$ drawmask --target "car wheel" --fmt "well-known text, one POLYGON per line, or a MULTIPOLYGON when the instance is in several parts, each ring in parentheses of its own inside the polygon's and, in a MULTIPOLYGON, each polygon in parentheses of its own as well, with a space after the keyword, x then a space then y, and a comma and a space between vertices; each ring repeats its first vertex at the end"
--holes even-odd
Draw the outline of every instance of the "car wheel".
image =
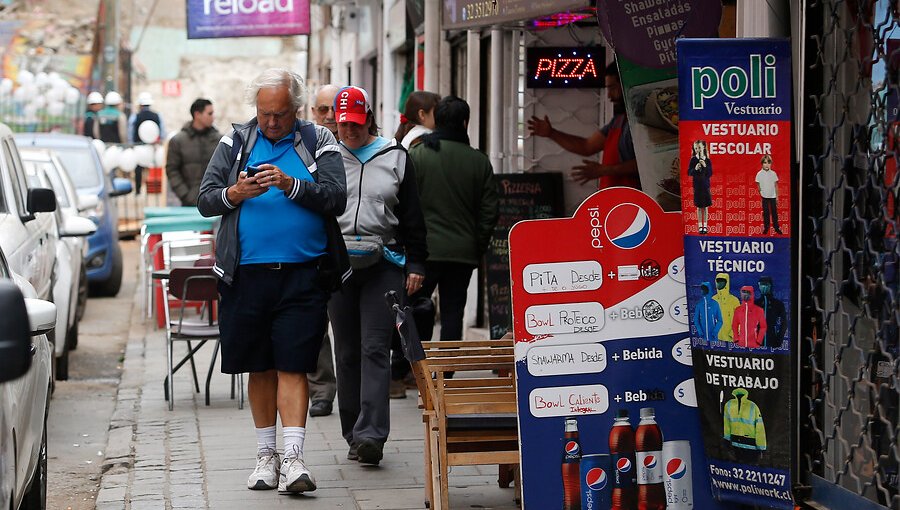
MULTIPOLYGON (((88 291, 89 285, 86 270, 86 265, 82 262, 79 278, 79 284, 77 296, 76 315, 76 322, 79 321, 83 318, 87 305, 88 291)), ((70 349, 74 350, 77 345, 77 336, 75 339, 75 343, 70 345, 70 349)))
POLYGON ((61 356, 56 357, 55 372, 55 379, 61 381, 68 380, 69 374, 68 366, 69 356, 69 350, 66 348, 61 356))
POLYGON ((112 254, 112 269, 109 277, 106 281, 101 283, 96 286, 96 291, 99 296, 113 297, 117 295, 121 287, 123 272, 123 257, 121 249, 116 242, 112 254))
POLYGON ((76 321, 70 329, 66 337, 67 350, 71 351, 76 349, 78 344, 78 322, 76 321))
POLYGON ((38 464, 28 490, 25 495, 22 502, 21 510, 46 510, 47 488, 47 467, 48 463, 47 442, 47 425, 45 417, 40 449, 39 454, 38 464))

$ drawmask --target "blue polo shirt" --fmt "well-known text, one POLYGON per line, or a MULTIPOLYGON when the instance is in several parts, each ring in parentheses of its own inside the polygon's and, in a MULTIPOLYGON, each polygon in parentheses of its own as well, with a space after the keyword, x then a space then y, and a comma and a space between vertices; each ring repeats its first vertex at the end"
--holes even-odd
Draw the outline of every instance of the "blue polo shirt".
MULTIPOLYGON (((324 218, 317 213, 293 202, 279 189, 273 187, 261 195, 244 201, 240 205, 238 232, 241 248, 240 265, 279 262, 293 263, 310 261, 325 254, 327 241, 324 218)), ((294 132, 273 143, 257 128, 257 140, 247 160, 247 165, 273 164, 295 179, 315 181, 293 147, 294 132)))

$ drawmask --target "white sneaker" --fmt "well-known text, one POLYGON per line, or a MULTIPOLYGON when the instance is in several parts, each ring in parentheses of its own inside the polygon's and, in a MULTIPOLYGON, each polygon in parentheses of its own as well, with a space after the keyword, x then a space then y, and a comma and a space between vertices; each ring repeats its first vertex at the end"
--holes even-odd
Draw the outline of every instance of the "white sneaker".
POLYGON ((280 473, 278 487, 279 493, 286 494, 316 491, 316 484, 314 479, 301 458, 298 451, 286 453, 280 468, 280 473))
POLYGON ((275 450, 269 449, 258 454, 256 467, 248 480, 248 488, 252 490, 271 490, 276 488, 278 484, 279 470, 279 455, 275 450))

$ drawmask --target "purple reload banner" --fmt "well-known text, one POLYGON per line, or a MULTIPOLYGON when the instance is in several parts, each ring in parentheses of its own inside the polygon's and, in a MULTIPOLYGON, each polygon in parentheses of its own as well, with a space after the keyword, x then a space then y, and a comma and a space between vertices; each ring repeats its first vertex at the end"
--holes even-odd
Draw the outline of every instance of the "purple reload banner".
POLYGON ((309 0, 187 0, 187 26, 189 39, 265 36, 304 35, 310 33, 310 23, 309 0))

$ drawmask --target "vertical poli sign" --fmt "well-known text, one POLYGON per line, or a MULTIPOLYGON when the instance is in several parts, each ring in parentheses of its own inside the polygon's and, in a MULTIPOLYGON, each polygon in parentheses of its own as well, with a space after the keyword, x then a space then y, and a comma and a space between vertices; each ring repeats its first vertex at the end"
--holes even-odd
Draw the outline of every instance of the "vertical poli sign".
POLYGON ((309 0, 187 0, 188 39, 258 36, 304 35, 310 33, 310 23, 309 0))
POLYGON ((793 509, 791 490, 792 386, 792 343, 791 172, 791 62, 789 41, 765 39, 682 39, 677 42, 680 122, 679 136, 687 295, 696 392, 712 490, 719 500, 772 508, 793 509))

